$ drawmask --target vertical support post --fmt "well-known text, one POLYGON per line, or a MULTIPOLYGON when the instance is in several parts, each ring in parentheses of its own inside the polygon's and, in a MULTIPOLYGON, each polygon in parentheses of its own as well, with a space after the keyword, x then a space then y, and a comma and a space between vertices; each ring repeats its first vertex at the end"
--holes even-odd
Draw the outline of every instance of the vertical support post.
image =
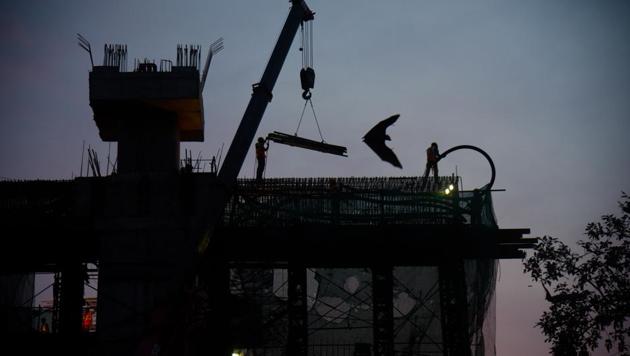
POLYGON ((330 219, 331 224, 336 225, 339 223, 340 209, 340 195, 339 188, 337 185, 336 180, 331 179, 329 185, 330 195, 331 217, 331 221, 330 219))
POLYGON ((60 324, 60 313, 61 291, 61 286, 62 276, 61 272, 54 272, 53 291, 53 306, 52 317, 51 332, 55 333, 59 332, 60 324))
POLYGON ((289 328, 288 355, 295 356, 307 356, 308 337, 307 330, 307 309, 306 292, 307 288, 306 273, 306 268, 300 264, 290 264, 288 270, 288 302, 289 328))
POLYGON ((231 334, 229 326, 230 315, 229 314, 231 308, 230 301, 230 271, 225 261, 214 261, 208 265, 208 273, 205 281, 209 294, 209 301, 212 312, 209 325, 211 340, 209 354, 221 356, 230 356, 232 353, 232 346, 231 334))
POLYGON ((379 215, 380 213, 379 219, 381 224, 384 224, 385 220, 384 215, 385 215, 384 210, 384 194, 382 188, 379 192, 379 215))
POLYGON ((467 295, 465 278, 464 261, 462 258, 454 258, 448 260, 439 266, 439 273, 440 295, 443 348, 445 356, 470 356, 471 354, 468 320, 467 295))
POLYGON ((393 270, 392 266, 378 266, 372 268, 373 292, 373 322, 374 356, 393 356, 393 270))
POLYGON ((453 224, 460 224, 463 222, 463 218, 462 213, 460 206, 460 195, 459 188, 455 179, 451 180, 454 184, 454 189, 451 193, 452 199, 452 206, 453 210, 452 219, 450 223, 453 224))
POLYGON ((62 280, 60 288, 60 315, 59 326, 60 332, 69 336, 76 336, 80 334, 82 330, 82 324, 84 283, 85 267, 80 261, 73 259, 63 264, 62 270, 62 280))
POLYGON ((481 194, 482 194, 480 190, 478 189, 474 189, 473 194, 473 196, 471 206, 471 224, 474 225, 479 225, 481 222, 481 213, 482 207, 481 198, 482 200, 481 194))

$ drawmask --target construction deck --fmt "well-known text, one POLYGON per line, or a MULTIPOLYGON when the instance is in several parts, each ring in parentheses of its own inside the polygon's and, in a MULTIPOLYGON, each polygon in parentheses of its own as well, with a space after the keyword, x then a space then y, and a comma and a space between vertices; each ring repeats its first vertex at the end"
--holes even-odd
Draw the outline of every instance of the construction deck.
MULTIPOLYGON (((210 253, 229 261, 284 264, 290 257, 308 261, 312 252, 321 257, 313 265, 350 265, 385 257, 395 264, 430 264, 432 259, 451 254, 469 258, 522 258, 522 249, 530 248, 536 239, 523 238, 529 229, 498 229, 489 192, 455 192, 447 195, 437 188, 458 182, 455 177, 442 177, 438 183, 430 182, 428 191, 420 191, 421 179, 414 177, 358 178, 295 178, 269 179, 261 183, 240 179, 226 207, 222 225, 217 229, 210 253), (348 254, 359 249, 361 254, 348 254)), ((77 253, 85 260, 97 260, 99 255, 97 237, 106 233, 141 229, 171 231, 180 231, 199 224, 210 188, 217 181, 210 173, 160 177, 147 186, 143 177, 120 177, 79 178, 73 181, 0 181, 0 212, 3 216, 2 227, 8 237, 3 251, 12 257, 1 267, 18 271, 55 269, 55 263, 77 253), (154 214, 153 207, 170 205, 167 213, 154 214), (168 195, 163 193, 167 187, 172 191, 168 195)))

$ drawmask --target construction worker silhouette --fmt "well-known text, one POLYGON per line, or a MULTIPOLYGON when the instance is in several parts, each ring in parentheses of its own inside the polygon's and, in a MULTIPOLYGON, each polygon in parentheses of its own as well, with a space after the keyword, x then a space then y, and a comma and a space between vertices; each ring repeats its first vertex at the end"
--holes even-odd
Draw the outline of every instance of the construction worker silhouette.
POLYGON ((438 181, 438 166, 437 162, 440 160, 440 156, 437 143, 433 142, 430 146, 426 151, 427 160, 426 165, 425 171, 423 176, 426 184, 426 181, 431 169, 433 170, 434 181, 436 185, 438 181))
POLYGON ((48 323, 47 322, 45 317, 42 317, 41 319, 41 323, 39 328, 39 332, 42 333, 48 333, 50 332, 48 323))
POLYGON ((263 173, 265 169, 266 161, 266 153, 269 147, 269 143, 261 137, 259 136, 258 141, 255 145, 257 163, 256 180, 261 182, 263 173))
POLYGON ((85 332, 89 332, 92 326, 93 320, 93 316, 94 310, 92 308, 86 309, 83 314, 82 323, 82 330, 85 332))

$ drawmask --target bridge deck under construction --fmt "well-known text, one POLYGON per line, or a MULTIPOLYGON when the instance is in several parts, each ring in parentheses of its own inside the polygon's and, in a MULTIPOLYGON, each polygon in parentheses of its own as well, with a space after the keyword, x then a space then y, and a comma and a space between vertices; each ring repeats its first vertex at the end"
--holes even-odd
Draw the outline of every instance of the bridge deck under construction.
MULTIPOLYGON (((500 229, 496 224, 490 191, 459 191, 457 177, 443 177, 425 182, 420 177, 358 178, 291 178, 239 181, 231 190, 222 218, 208 242, 203 267, 204 282, 197 288, 204 302, 190 306, 189 312, 208 318, 199 333, 215 336, 211 344, 247 345, 270 356, 282 356, 285 350, 306 350, 305 345, 326 350, 326 354, 341 356, 364 341, 379 355, 405 354, 413 350, 418 353, 457 354, 470 346, 478 349, 494 286, 497 259, 521 258, 536 240, 523 237, 529 229, 500 229), (343 335, 356 344, 345 346, 325 341, 342 331, 325 318, 331 313, 348 316, 343 335), (400 316, 392 312, 402 289, 417 307, 400 316), (426 335, 426 339, 411 346, 399 343, 412 334, 426 335), (361 294, 346 291, 344 277, 362 285, 361 294), (353 312, 343 309, 359 297, 362 307, 353 312), (316 279, 320 287, 315 295, 306 294, 316 279), (283 297, 271 292, 283 288, 287 291, 283 297), (307 309, 307 303, 315 303, 315 308, 307 309), (231 310, 224 305, 240 305, 231 310)), ((72 181, 0 182, 0 212, 5 217, 1 226, 7 237, 0 258, 1 273, 54 272, 61 275, 61 298, 54 303, 63 333, 81 322, 81 295, 83 284, 82 266, 90 262, 98 266, 99 309, 99 336, 104 341, 97 345, 115 350, 135 345, 114 344, 108 337, 120 324, 138 331, 155 306, 148 301, 130 309, 127 305, 137 299, 136 288, 125 289, 120 286, 138 285, 162 299, 173 298, 164 286, 178 276, 187 276, 193 267, 201 233, 207 225, 209 201, 220 186, 214 174, 125 175, 76 179, 72 181)), ((313 350, 292 354, 315 355, 313 350)))
MULTIPOLYGON (((458 191, 456 177, 442 177, 436 182, 430 180, 422 190, 422 179, 417 177, 395 177, 373 178, 358 177, 354 178, 276 178, 259 182, 240 179, 225 209, 223 219, 214 239, 212 252, 228 260, 257 263, 269 262, 282 263, 290 256, 307 260, 310 252, 316 251, 321 258, 311 264, 361 264, 346 253, 360 247, 364 259, 388 256, 402 264, 442 255, 455 254, 468 257, 519 258, 523 256, 521 249, 531 247, 535 240, 522 238, 529 229, 499 229, 495 220, 490 192, 458 191), (455 185, 455 192, 445 195, 443 188, 455 185)), ((4 242, 13 248, 3 249, 14 257, 6 261, 15 261, 18 256, 21 264, 12 263, 2 268, 22 270, 41 270, 77 253, 89 260, 99 259, 97 236, 115 231, 143 229, 169 231, 180 231, 201 223, 198 218, 204 215, 204 204, 216 179, 212 174, 191 174, 152 178, 149 185, 144 177, 118 177, 80 178, 73 181, 0 181, 0 209, 4 217, 3 230, 10 236, 21 236, 4 242), (152 207, 172 205, 169 215, 153 213, 152 207)))

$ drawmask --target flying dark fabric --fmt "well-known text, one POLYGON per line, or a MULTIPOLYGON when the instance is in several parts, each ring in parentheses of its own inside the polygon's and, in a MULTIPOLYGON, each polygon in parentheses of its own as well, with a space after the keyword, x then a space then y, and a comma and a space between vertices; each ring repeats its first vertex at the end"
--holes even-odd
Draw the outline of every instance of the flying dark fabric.
POLYGON ((363 141, 384 161, 388 162, 394 166, 402 169, 402 166, 395 153, 390 148, 385 145, 385 141, 392 140, 386 133, 386 129, 396 121, 400 115, 396 114, 380 122, 376 125, 363 137, 363 141))

